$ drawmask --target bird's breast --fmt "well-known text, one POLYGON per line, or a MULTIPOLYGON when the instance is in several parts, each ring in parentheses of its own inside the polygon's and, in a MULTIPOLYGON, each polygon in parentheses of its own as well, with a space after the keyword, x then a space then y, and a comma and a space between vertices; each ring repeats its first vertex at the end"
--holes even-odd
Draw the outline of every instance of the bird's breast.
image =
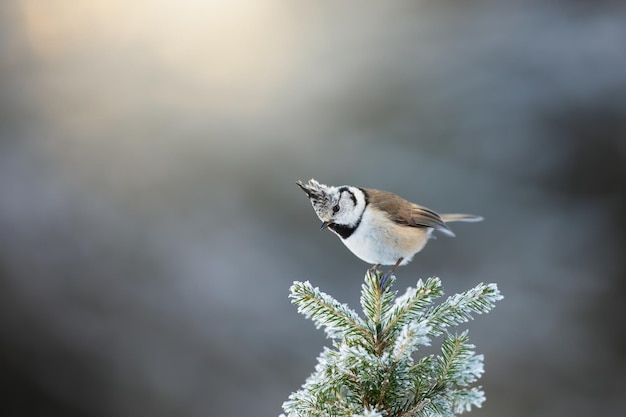
POLYGON ((347 247, 359 258, 371 264, 392 265, 401 257, 405 259, 402 264, 408 263, 416 253, 422 249, 428 240, 428 228, 404 226, 394 222, 383 212, 369 208, 364 211, 360 224, 350 236, 342 240, 347 247))

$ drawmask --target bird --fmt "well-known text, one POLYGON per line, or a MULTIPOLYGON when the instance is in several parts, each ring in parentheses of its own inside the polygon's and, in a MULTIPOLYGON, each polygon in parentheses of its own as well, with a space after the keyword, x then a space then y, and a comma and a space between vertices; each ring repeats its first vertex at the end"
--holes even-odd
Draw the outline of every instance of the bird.
POLYGON ((295 182, 307 195, 318 217, 322 221, 320 230, 328 229, 339 237, 344 244, 352 253, 365 262, 373 265, 372 270, 378 270, 381 265, 393 265, 390 271, 385 274, 381 280, 381 288, 399 266, 408 264, 416 254, 423 249, 435 231, 451 237, 455 236, 447 223, 456 221, 469 222, 480 222, 484 217, 468 214, 439 214, 432 210, 409 201, 393 193, 376 189, 345 185, 341 186, 329 186, 312 179, 305 184, 301 181, 295 182))

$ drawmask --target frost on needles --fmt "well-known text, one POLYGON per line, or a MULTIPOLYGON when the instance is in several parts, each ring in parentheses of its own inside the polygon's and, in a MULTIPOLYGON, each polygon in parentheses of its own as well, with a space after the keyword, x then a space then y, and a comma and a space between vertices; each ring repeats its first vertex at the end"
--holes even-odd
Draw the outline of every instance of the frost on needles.
POLYGON ((480 284, 464 293, 453 295, 435 306, 434 301, 443 295, 441 281, 436 277, 418 281, 416 288, 409 288, 404 295, 398 297, 390 289, 395 277, 391 276, 383 291, 379 285, 383 274, 379 271, 368 271, 362 288, 360 302, 365 317, 306 282, 295 282, 290 289, 290 297, 300 313, 313 320, 317 328, 323 328, 328 338, 333 339, 333 348, 325 348, 320 355, 315 370, 299 390, 291 394, 282 407, 288 417, 323 416, 450 416, 470 410, 472 406, 480 407, 486 397, 480 386, 472 386, 483 373, 483 355, 477 355, 472 344, 468 343, 468 332, 450 333, 448 329, 471 319, 474 314, 486 313, 494 307, 494 302, 502 298, 495 284, 480 284), (428 346, 433 338, 443 334, 440 353, 416 359, 413 354, 422 346, 428 346))

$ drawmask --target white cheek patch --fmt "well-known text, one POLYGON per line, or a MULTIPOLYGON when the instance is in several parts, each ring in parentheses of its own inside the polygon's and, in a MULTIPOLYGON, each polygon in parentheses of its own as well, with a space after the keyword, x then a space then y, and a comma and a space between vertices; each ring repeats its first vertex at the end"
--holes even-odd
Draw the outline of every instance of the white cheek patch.
POLYGON ((355 227, 360 223, 365 207, 365 199, 361 190, 354 187, 343 186, 339 188, 340 196, 339 204, 340 208, 339 212, 334 217, 334 222, 341 225, 355 227))

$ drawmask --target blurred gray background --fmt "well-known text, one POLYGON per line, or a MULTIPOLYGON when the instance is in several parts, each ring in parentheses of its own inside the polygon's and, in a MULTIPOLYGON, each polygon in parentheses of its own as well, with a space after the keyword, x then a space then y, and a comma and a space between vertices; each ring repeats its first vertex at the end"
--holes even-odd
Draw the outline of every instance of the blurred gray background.
POLYGON ((505 297, 493 312, 464 326, 485 358, 487 402, 473 416, 622 416, 626 405, 626 262, 626 4, 621 0, 495 1, 432 0, 381 2, 102 0, 4 0, 0 12, 0 416, 272 416, 313 370, 317 355, 329 341, 288 302, 288 289, 293 280, 307 280, 357 309, 361 282, 368 266, 352 255, 332 233, 318 233, 319 223, 305 195, 294 184, 299 178, 385 189, 441 212, 468 212, 484 215, 483 224, 454 224, 456 239, 438 238, 398 273, 398 291, 434 274, 441 277, 448 295, 484 282, 497 282, 505 297))

